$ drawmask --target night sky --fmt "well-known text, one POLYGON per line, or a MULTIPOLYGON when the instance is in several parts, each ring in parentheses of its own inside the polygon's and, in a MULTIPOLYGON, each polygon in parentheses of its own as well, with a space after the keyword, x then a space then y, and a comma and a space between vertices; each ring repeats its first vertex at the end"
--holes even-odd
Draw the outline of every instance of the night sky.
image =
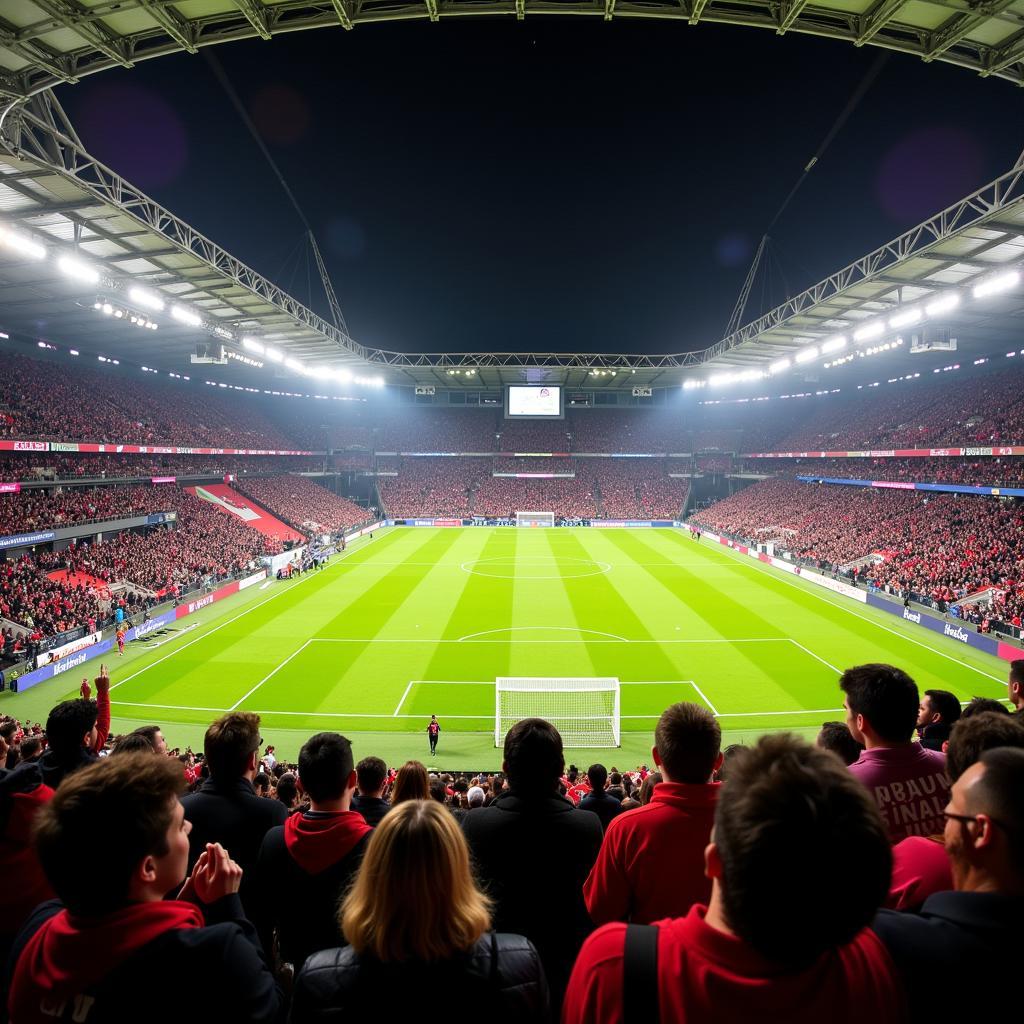
MULTIPOLYGON (((216 47, 213 51, 258 126, 319 239, 352 335, 364 345, 411 351, 520 350, 668 352, 701 348, 721 338, 759 238, 881 50, 746 28, 647 21, 535 18, 522 22, 473 18, 437 24, 414 22, 306 32, 216 47)), ((946 65, 891 53, 869 91, 772 231, 773 264, 753 292, 746 320, 870 250, 1008 169, 1023 147, 1020 89, 946 65)), ((130 71, 107 71, 57 92, 90 151, 182 218, 321 313, 327 312, 297 216, 203 56, 182 55, 145 62, 130 71)))

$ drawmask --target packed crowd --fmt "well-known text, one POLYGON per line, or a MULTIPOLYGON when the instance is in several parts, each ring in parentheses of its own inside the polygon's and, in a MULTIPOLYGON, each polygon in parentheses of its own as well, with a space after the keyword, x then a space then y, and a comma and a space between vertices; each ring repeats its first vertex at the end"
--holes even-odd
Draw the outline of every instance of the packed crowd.
POLYGON ((472 500, 472 512, 476 515, 489 517, 514 518, 516 511, 552 511, 562 517, 590 519, 598 514, 592 481, 579 478, 532 479, 488 476, 481 480, 472 500))
POLYGON ((105 454, 92 456, 46 452, 0 455, 0 481, 19 481, 145 478, 171 476, 178 477, 240 475, 324 470, 325 457, 305 456, 238 456, 208 457, 178 455, 105 454))
POLYGON ((28 490, 13 494, 0 494, 0 534, 4 536, 95 521, 136 517, 168 509, 173 503, 160 488, 151 486, 110 486, 101 488, 60 490, 49 493, 39 490, 28 490))
POLYGON ((290 474, 268 477, 250 477, 236 482, 237 489, 292 527, 305 533, 331 533, 350 528, 367 520, 367 510, 319 485, 306 477, 290 474))
POLYGON ((1008 486, 1020 487, 1024 480, 1024 457, 979 457, 967 458, 938 456, 915 458, 855 458, 771 460, 759 459, 743 459, 742 468, 744 472, 791 476, 802 475, 893 482, 941 483, 999 487, 1008 486))
MULTIPOLYGON (((654 729, 653 770, 566 769, 560 734, 541 718, 519 720, 505 736, 501 772, 465 778, 409 761, 395 771, 371 755, 356 762, 350 741, 336 732, 317 733, 303 744, 295 764, 279 762, 254 713, 228 712, 208 726, 202 755, 168 748, 160 726, 144 726, 111 742, 108 675, 52 709, 45 725, 0 719, 0 952, 6 965, 0 987, 12 1024, 78 1019, 133 1020, 142 1004, 154 1024, 180 1020, 180 999, 152 999, 172 975, 202 994, 189 1013, 200 1021, 325 1022, 348 1018, 411 1019, 427 1006, 459 1024, 482 1020, 603 1024, 624 1021, 786 1020, 796 1024, 934 1021, 937 978, 981 977, 1014 948, 1024 887, 1024 661, 1011 663, 1007 691, 1015 713, 988 697, 962 705, 949 690, 924 691, 898 667, 876 663, 849 668, 839 679, 847 720, 824 724, 814 746, 786 732, 722 750, 719 722, 704 706, 682 703, 666 708, 654 729)), ((944 984, 941 1010, 952 1019, 966 1018, 978 1005, 974 986, 944 984)))
POLYGON ((430 516, 444 518, 461 518, 471 514, 472 493, 482 480, 490 476, 492 460, 481 458, 424 458, 388 459, 378 458, 378 468, 398 472, 397 476, 377 477, 378 490, 387 515, 396 518, 410 518, 420 516, 430 516))

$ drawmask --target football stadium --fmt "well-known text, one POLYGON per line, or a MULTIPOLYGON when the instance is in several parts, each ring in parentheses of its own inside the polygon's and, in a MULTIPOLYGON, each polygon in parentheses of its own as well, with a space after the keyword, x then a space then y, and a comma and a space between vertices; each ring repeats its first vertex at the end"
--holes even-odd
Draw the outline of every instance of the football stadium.
POLYGON ((1021 936, 1024 848, 1024 182, 1018 87, 1024 84, 1024 4, 894 0, 836 2, 329 0, 0 0, 0 961, 0 1021, 109 1023, 133 1018, 313 1022, 433 1013, 468 1022, 913 1021, 934 1017, 937 976, 949 1016, 977 1010, 968 986, 1021 936))

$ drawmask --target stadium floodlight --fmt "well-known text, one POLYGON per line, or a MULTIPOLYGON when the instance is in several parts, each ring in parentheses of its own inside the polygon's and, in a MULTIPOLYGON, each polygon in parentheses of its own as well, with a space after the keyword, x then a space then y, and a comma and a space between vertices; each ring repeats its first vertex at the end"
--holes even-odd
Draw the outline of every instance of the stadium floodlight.
POLYGON ((339 383, 346 384, 351 382, 353 378, 351 372, 344 368, 340 368, 334 371, 334 377, 339 383))
POLYGON ((791 365, 790 359, 784 357, 770 364, 769 368, 769 373, 774 375, 785 371, 789 369, 791 365))
POLYGON ((927 316, 934 317, 950 311, 958 306, 960 299, 959 293, 954 292, 950 292, 944 295, 941 295, 931 302, 925 305, 925 312, 927 316))
POLYGON ((153 292, 143 288, 133 286, 129 290, 129 296, 132 302, 149 309, 161 311, 165 308, 165 304, 163 300, 160 296, 153 292))
POLYGON ((57 265, 61 272, 70 278, 94 285, 99 283, 101 276, 98 270, 85 262, 66 256, 62 256, 57 260, 57 265))
POLYGON ((828 354, 841 350, 847 346, 847 338, 842 335, 837 335, 825 341, 821 346, 821 354, 828 354))
POLYGON ((568 677, 546 678, 499 677, 496 681, 495 747, 503 746, 506 733, 517 722, 527 718, 539 717, 549 722, 557 728, 566 747, 577 748, 618 747, 620 743, 620 684, 618 678, 568 677))
POLYGON ((973 288, 973 297, 979 299, 1015 288, 1019 282, 1020 276, 1019 271, 1014 270, 992 276, 981 282, 973 288))
POLYGON ((266 351, 265 347, 258 341, 250 337, 243 337, 242 340, 243 347, 247 350, 256 354, 265 355, 266 351))
POLYGON ((796 363, 801 364, 810 362, 819 357, 819 351, 817 347, 812 346, 797 353, 794 358, 796 363))
POLYGON ((182 306, 175 305, 170 309, 171 316, 178 321, 188 326, 196 327, 200 326, 202 322, 201 317, 192 311, 182 306))
POLYGON ((11 231, 5 227, 0 227, 0 244, 15 253, 36 260, 46 258, 47 251, 44 246, 25 236, 11 231))
POLYGON ((886 326, 884 320, 876 320, 853 332, 854 341, 863 341, 878 337, 884 333, 886 326))
POLYGON ((305 369, 302 363, 293 358, 286 358, 284 361, 284 366, 289 369, 297 373, 304 373, 305 369))
POLYGON ((280 363, 284 361, 284 354, 279 350, 270 346, 266 346, 264 354, 265 354, 266 358, 273 362, 280 363))
POLYGON ((912 307, 894 314, 889 320, 889 324, 890 328, 897 329, 917 323, 922 318, 922 312, 919 307, 912 307))

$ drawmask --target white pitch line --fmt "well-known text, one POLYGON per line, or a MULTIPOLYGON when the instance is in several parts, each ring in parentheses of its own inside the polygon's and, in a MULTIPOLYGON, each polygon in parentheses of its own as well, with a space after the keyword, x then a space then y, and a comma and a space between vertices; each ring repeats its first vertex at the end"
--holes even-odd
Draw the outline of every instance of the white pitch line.
MULTIPOLYGON (((310 578, 320 578, 320 574, 309 574, 278 590, 266 599, 248 607, 238 614, 223 622, 199 636, 164 656, 146 665, 142 668, 121 680, 111 685, 112 690, 123 684, 128 682, 169 658, 174 656, 196 643, 204 639, 233 622, 297 587, 310 578)), ((342 562, 347 553, 341 553, 335 562, 330 565, 326 571, 330 571, 342 562)), ((372 538, 366 544, 354 549, 352 553, 360 552, 377 538, 372 538)))
POLYGON ((754 563, 748 556, 741 555, 724 545, 719 545, 723 550, 733 555, 731 561, 745 568, 751 569, 781 583, 785 584, 841 610, 848 614, 920 647, 1005 686, 1005 678, 997 677, 955 657, 882 623, 857 612, 851 608, 828 599, 825 595, 817 592, 820 588, 813 584, 806 588, 782 576, 767 573, 766 570, 758 568, 762 563, 758 562, 754 563))
POLYGON ((810 710, 800 709, 796 709, 788 711, 757 711, 737 713, 721 713, 715 717, 722 718, 753 717, 772 716, 799 715, 845 713, 845 708, 833 708, 831 709, 816 709, 810 710))
POLYGON ((111 701, 112 706, 139 707, 175 710, 183 710, 209 712, 220 714, 226 713, 228 709, 186 706, 151 703, 122 701, 111 701))
POLYGON ((271 678, 309 645, 310 641, 307 640, 295 651, 280 663, 227 710, 234 711, 250 696, 254 693, 267 681, 271 678))
POLYGON ((393 713, 393 717, 398 717, 400 710, 413 686, 416 681, 410 680, 402 695, 400 700, 393 713))
POLYGON ((314 643, 401 644, 489 644, 502 643, 525 644, 615 644, 619 643, 664 645, 671 644, 728 644, 784 642, 789 643, 791 638, 783 637, 731 639, 722 638, 702 639, 635 639, 623 638, 615 640, 514 640, 480 640, 417 638, 346 638, 312 637, 309 642, 314 643))
POLYGON ((701 698, 702 698, 715 717, 720 717, 717 710, 700 688, 694 681, 690 681, 690 684, 701 698))
POLYGON ((805 646, 797 641, 791 638, 791 642, 810 656, 826 666, 836 673, 838 675, 842 675, 842 671, 816 654, 805 646))
POLYGON ((457 642, 470 642, 474 638, 488 635, 524 631, 531 631, 538 630, 585 633, 589 635, 604 636, 619 642, 631 642, 626 638, 611 633, 577 627, 536 625, 538 626, 529 626, 504 627, 472 633, 459 638, 457 642))

